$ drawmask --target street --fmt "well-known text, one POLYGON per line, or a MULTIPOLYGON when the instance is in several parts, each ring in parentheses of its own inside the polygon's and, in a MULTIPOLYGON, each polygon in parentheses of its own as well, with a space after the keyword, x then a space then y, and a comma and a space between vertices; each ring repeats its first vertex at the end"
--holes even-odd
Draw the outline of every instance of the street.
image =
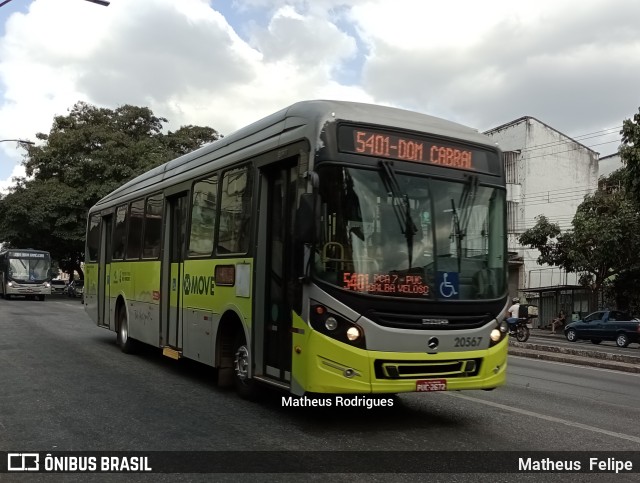
MULTIPOLYGON (((455 451, 640 451, 640 375, 510 356, 507 385, 492 392, 401 394, 390 408, 298 408, 283 406, 281 393, 268 392, 258 403, 242 400, 232 391, 216 387, 214 370, 197 364, 165 358, 151 347, 136 355, 123 355, 115 345, 115 334, 92 325, 79 300, 53 296, 42 302, 0 300, 0 382, 3 388, 0 398, 0 451, 220 451, 224 450, 291 451, 417 451, 432 450, 455 451)), ((633 475, 617 475, 614 481, 621 481, 633 475)))

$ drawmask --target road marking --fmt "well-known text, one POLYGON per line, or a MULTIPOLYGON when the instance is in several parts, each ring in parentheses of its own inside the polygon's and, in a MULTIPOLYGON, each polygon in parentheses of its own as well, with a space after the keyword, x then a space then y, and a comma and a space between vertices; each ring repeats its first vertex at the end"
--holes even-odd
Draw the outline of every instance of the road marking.
POLYGON ((536 359, 528 357, 519 356, 513 355, 509 355, 509 358, 516 358, 526 360, 534 360, 537 362, 542 362, 550 364, 569 365, 577 368, 588 369, 598 371, 607 372, 611 372, 615 373, 619 375, 621 374, 636 377, 640 377, 640 373, 636 373, 618 370, 613 369, 601 368, 586 365, 582 365, 568 362, 552 361, 541 359, 536 359))
POLYGON ((571 421, 564 419, 546 415, 527 410, 506 405, 490 401, 480 399, 453 392, 442 392, 441 394, 483 404, 493 407, 533 417, 555 423, 562 424, 572 427, 594 432, 637 443, 640 443, 640 437, 625 434, 611 431, 580 423, 571 421))

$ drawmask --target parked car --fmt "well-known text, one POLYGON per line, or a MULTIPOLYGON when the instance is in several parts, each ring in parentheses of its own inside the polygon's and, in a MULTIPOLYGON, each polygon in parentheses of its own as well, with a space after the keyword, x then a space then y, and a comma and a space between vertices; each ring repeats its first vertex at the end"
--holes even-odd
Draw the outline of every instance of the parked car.
POLYGON ((64 280, 51 280, 50 285, 51 283, 51 293, 54 294, 63 294, 66 292, 67 284, 64 280))
POLYGON ((567 340, 574 342, 580 339, 589 340, 594 344, 598 344, 604 340, 615 341, 616 345, 620 347, 625 347, 634 342, 640 343, 640 320, 632 318, 629 314, 621 311, 613 310, 603 310, 587 315, 584 319, 569 323, 565 326, 564 331, 567 340))
POLYGON ((68 290, 67 292, 69 297, 82 297, 84 292, 84 281, 82 280, 73 280, 69 285, 68 290))

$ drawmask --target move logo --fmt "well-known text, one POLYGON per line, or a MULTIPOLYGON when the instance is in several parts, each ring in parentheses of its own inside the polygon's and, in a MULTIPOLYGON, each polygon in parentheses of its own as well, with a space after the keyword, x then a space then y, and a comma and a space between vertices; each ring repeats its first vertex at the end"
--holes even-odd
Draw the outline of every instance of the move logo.
POLYGON ((187 295, 193 294, 202 295, 214 295, 214 276, 200 276, 185 274, 184 281, 184 294, 187 295))

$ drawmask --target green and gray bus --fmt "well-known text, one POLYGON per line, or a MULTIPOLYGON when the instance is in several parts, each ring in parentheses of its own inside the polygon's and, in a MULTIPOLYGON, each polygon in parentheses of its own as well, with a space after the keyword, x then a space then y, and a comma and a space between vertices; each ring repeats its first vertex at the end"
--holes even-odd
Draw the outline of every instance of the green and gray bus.
POLYGON ((168 358, 188 358, 218 368, 219 384, 234 384, 242 395, 252 394, 260 383, 275 386, 298 396, 307 393, 375 394, 470 389, 492 389, 504 383, 507 357, 507 331, 503 316, 507 301, 507 275, 505 177, 500 151, 490 139, 471 128, 423 114, 382 106, 336 101, 306 101, 292 105, 230 135, 139 176, 101 199, 88 213, 84 305, 98 326, 114 331, 122 351, 131 352, 139 342, 159 347, 168 358))
POLYGON ((23 296, 27 299, 44 301, 46 296, 51 294, 50 277, 50 266, 51 262, 49 252, 31 249, 2 249, 0 253, 0 288, 3 299, 9 299, 15 296, 23 296))

